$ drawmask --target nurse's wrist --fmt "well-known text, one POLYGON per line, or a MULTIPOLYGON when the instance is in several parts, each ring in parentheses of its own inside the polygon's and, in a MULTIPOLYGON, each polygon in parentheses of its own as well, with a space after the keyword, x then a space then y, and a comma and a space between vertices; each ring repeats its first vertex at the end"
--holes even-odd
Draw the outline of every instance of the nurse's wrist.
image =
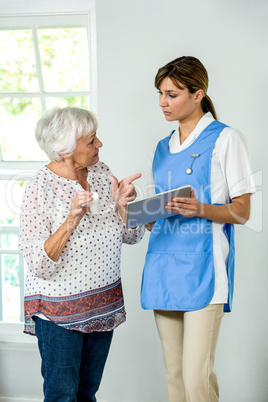
POLYGON ((198 202, 197 205, 196 216, 202 218, 206 218, 205 214, 206 206, 207 204, 202 203, 198 202))

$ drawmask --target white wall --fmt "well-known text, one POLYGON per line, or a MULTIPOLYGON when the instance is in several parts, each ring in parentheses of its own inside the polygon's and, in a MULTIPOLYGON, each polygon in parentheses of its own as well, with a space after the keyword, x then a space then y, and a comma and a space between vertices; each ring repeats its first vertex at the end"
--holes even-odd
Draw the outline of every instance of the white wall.
MULTIPOLYGON (((253 170, 257 175, 258 194, 253 198, 253 221, 246 227, 237 228, 236 282, 233 312, 225 316, 217 348, 216 367, 220 388, 221 402, 266 402, 268 397, 267 374, 267 298, 266 285, 268 277, 266 260, 267 238, 267 212, 264 207, 267 202, 267 132, 265 118, 267 114, 267 32, 268 6, 266 1, 250 0, 153 0, 97 0, 98 99, 99 135, 104 144, 100 158, 106 162, 120 179, 135 172, 145 173, 149 153, 158 140, 169 134, 175 125, 165 121, 159 109, 157 93, 153 85, 155 73, 160 66, 181 55, 193 55, 201 59, 210 74, 209 94, 213 100, 221 120, 227 124, 239 128, 247 138, 253 170)), ((128 321, 116 330, 114 339, 99 395, 99 402, 163 402, 167 400, 164 376, 164 368, 160 344, 151 311, 142 311, 139 302, 140 281, 148 239, 148 234, 138 246, 124 246, 122 258, 122 274, 128 321)), ((33 358, 30 364, 36 364, 36 379, 31 376, 25 379, 29 387, 40 380, 38 358, 33 358)), ((25 360, 12 353, 10 362, 17 366, 23 365, 25 360)), ((19 395, 19 388, 14 384, 13 396, 19 395)), ((3 360, 0 353, 0 364, 8 365, 8 358, 3 360)), ((10 370, 2 370, 3 375, 10 375, 10 370)), ((68 1, 68 5, 75 7, 75 1, 68 1)), ((139 179, 137 186, 142 187, 143 179, 139 179)), ((37 391, 28 395, 38 398, 37 391)))

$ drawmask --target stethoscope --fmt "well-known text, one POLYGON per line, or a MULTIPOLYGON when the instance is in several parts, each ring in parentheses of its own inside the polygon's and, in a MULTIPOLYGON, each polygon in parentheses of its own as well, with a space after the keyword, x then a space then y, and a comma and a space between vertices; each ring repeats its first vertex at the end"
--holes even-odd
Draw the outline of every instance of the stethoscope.
POLYGON ((188 175, 189 175, 191 174, 193 170, 192 171, 192 166, 196 158, 200 156, 200 154, 192 154, 191 156, 193 159, 190 166, 186 169, 185 173, 188 175))

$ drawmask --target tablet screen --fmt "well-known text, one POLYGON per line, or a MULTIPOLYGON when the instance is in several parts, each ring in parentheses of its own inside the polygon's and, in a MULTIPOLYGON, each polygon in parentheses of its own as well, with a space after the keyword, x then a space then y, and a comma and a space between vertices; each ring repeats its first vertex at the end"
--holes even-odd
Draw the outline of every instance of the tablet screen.
POLYGON ((138 200, 133 201, 127 204, 127 210, 126 227, 129 228, 156 221, 157 220, 170 217, 176 215, 176 213, 170 212, 165 209, 166 203, 171 200, 175 197, 190 197, 191 189, 191 185, 187 186, 181 187, 157 194, 153 196, 138 200))

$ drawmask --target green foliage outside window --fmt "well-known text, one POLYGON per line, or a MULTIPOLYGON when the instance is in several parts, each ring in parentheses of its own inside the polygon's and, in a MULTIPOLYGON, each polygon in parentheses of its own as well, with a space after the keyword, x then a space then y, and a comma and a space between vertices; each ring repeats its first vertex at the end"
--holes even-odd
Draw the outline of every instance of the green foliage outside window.
POLYGON ((46 156, 42 153, 35 142, 34 131, 37 120, 42 115, 42 110, 40 94, 43 93, 46 109, 57 106, 63 107, 68 106, 89 107, 89 98, 87 93, 83 96, 76 96, 75 91, 89 92, 89 64, 86 28, 37 28, 38 45, 35 50, 31 29, 9 30, 0 30, 0 51, 1 55, 0 68, 0 139, 2 152, 4 160, 47 160, 46 156), (19 93, 23 95, 19 97, 9 96, 1 97, 1 92, 6 94, 13 93, 19 93), (38 66, 41 71, 41 76, 37 74, 38 66))

